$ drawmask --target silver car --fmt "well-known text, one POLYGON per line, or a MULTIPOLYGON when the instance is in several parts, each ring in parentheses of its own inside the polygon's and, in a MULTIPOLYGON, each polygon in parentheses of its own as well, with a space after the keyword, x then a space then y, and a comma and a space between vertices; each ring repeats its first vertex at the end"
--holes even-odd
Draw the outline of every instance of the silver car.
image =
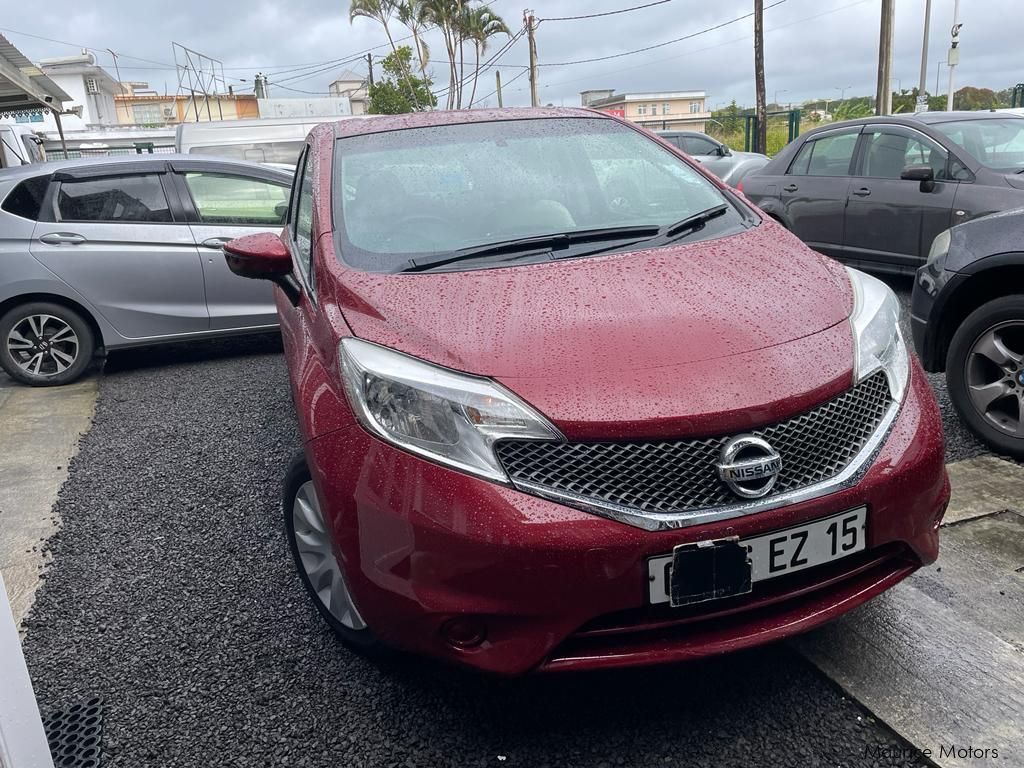
POLYGON ((280 170, 250 163, 182 155, 151 155, 51 162, 0 171, 0 365, 14 380, 33 385, 65 384, 81 375, 97 351, 272 329, 278 325, 270 284, 237 278, 229 270, 222 255, 222 244, 233 238, 262 231, 280 231, 288 208, 292 176, 280 170))
POLYGON ((692 131, 677 131, 665 130, 656 132, 658 136, 684 151, 728 185, 736 187, 746 175, 765 166, 770 159, 764 154, 731 150, 728 146, 703 133, 692 131))

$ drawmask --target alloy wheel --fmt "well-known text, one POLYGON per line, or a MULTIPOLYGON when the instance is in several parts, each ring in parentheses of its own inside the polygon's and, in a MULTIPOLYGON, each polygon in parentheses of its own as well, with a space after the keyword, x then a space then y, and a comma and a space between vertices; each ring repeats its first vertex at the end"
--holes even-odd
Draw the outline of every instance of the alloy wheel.
POLYGON ((63 372, 74 364, 79 355, 80 343, 77 335, 71 325, 59 317, 47 314, 31 314, 18 321, 8 334, 6 342, 8 351, 15 364, 28 373, 37 376, 54 376, 63 372))
POLYGON ((318 599, 331 615, 345 627, 357 631, 365 629, 366 625, 353 602, 339 564, 335 556, 331 537, 324 520, 312 480, 302 484, 296 492, 292 509, 294 535, 302 567, 318 599))
POLYGON ((987 421, 1000 430, 1015 437, 1024 437, 1024 321, 1015 320, 997 324, 984 332, 975 340, 966 358, 964 374, 969 398, 973 406, 987 421))

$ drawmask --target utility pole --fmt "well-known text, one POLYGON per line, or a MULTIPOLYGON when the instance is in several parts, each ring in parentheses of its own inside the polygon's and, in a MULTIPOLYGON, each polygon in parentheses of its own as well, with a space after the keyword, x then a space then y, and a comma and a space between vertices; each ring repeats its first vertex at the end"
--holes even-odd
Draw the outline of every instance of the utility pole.
POLYGON ((764 62, 763 39, 763 0, 754 0, 754 33, 756 118, 757 124, 753 152, 766 152, 767 138, 767 125, 764 62))
POLYGON ((918 94, 916 108, 916 112, 926 112, 928 109, 928 98, 926 94, 926 90, 928 70, 928 56, 929 40, 931 5, 932 0, 926 0, 924 20, 922 50, 918 94))
POLYGON ((368 71, 368 78, 369 86, 373 88, 374 84, 373 58, 371 53, 367 53, 366 57, 367 61, 368 71))
POLYGON ((894 0, 882 0, 881 11, 878 74, 876 96, 876 115, 889 115, 892 110, 891 73, 893 50, 894 8, 894 0))
MULTIPOLYGON (((119 71, 117 54, 108 48, 107 50, 112 56, 118 83, 118 93, 121 97, 125 96, 125 92, 119 71)), ((125 108, 125 113, 127 119, 130 116, 128 104, 122 104, 125 108)), ((117 111, 115 106, 115 115, 117 111)))
POLYGON ((960 0, 955 0, 954 5, 954 13, 953 24, 951 30, 951 46, 948 55, 947 63, 949 71, 949 85, 947 97, 947 111, 952 111, 954 107, 954 74, 955 68, 959 63, 960 53, 959 46, 959 34, 960 30, 963 25, 958 22, 960 0))
POLYGON ((502 91, 501 77, 500 70, 496 69, 495 73, 496 79, 496 88, 498 107, 503 108, 502 91))
POLYGON ((531 104, 534 108, 539 106, 537 74, 537 55, 535 35, 536 21, 532 10, 524 10, 524 22, 527 28, 529 48, 529 75, 531 95, 531 104))

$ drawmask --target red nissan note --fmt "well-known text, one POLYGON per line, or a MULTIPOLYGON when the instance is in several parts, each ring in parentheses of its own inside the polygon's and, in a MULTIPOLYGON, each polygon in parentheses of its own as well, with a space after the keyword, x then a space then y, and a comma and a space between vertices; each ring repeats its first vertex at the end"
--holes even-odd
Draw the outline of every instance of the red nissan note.
POLYGON ((816 254, 672 147, 624 121, 585 110, 519 109, 369 117, 319 126, 311 133, 297 170, 286 231, 234 240, 224 250, 236 274, 274 280, 294 401, 305 445, 285 484, 286 525, 301 578, 327 622, 350 646, 399 648, 502 674, 640 665, 689 659, 776 640, 817 626, 882 592, 937 556, 938 526, 948 499, 940 418, 927 382, 899 334, 897 298, 882 282, 816 254))

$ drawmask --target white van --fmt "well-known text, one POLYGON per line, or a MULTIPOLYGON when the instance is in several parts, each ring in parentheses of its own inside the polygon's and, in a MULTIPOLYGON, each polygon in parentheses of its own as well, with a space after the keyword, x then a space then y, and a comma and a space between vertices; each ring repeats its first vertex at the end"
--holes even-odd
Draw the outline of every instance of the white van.
POLYGON ((182 123, 177 126, 175 143, 177 152, 202 154, 261 163, 295 166, 307 135, 312 128, 319 124, 336 118, 303 117, 299 118, 272 118, 182 123))
POLYGON ((0 168, 5 168, 44 162, 45 158, 41 138, 35 134, 29 126, 20 124, 0 124, 0 168))

